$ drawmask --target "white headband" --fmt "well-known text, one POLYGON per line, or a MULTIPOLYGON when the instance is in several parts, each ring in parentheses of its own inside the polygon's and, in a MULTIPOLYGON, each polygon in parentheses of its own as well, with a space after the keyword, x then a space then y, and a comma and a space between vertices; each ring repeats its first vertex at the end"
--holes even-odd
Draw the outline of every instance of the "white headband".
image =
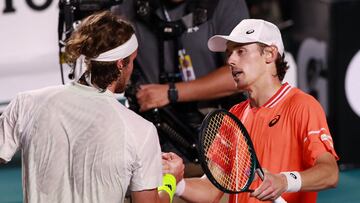
POLYGON ((134 33, 129 40, 123 44, 113 49, 107 51, 101 54, 96 58, 93 58, 89 60, 98 61, 114 61, 125 58, 132 54, 138 47, 138 42, 136 37, 134 33))

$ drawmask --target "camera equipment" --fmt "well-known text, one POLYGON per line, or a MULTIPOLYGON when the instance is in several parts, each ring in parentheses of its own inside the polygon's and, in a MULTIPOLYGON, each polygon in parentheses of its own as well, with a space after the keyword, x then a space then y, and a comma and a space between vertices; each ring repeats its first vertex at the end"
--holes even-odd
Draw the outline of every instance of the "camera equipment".
MULTIPOLYGON (((125 92, 130 108, 154 124, 157 128, 162 148, 164 151, 175 149, 183 155, 182 157, 192 162, 198 162, 197 144, 199 128, 204 116, 199 110, 196 102, 180 102, 182 103, 172 102, 171 104, 161 108, 157 108, 146 112, 139 112, 139 107, 137 103, 136 94, 137 88, 142 78, 142 83, 148 83, 146 75, 142 72, 138 63, 135 63, 130 86, 125 92)), ((166 72, 164 66, 164 41, 173 41, 175 49, 173 54, 177 55, 179 50, 183 50, 181 39, 181 35, 187 32, 191 32, 210 19, 217 5, 218 0, 200 0, 184 1, 186 7, 184 16, 180 19, 172 21, 167 18, 163 19, 159 17, 157 11, 163 11, 165 16, 166 6, 171 6, 168 1, 160 0, 134 0, 136 14, 136 18, 150 29, 155 34, 158 39, 159 63, 159 83, 166 84, 182 81, 182 73, 178 70, 174 72, 166 72)), ((176 68, 179 64, 174 64, 176 68)), ((176 59, 174 62, 178 63, 176 59)))
POLYGON ((164 40, 172 40, 180 36, 185 32, 194 28, 204 23, 209 19, 210 19, 216 7, 218 1, 214 0, 194 0, 187 2, 186 13, 181 19, 173 21, 169 21, 161 19, 156 13, 156 10, 161 7, 161 0, 135 0, 135 6, 137 18, 149 26, 149 28, 159 35, 161 35, 164 40))
MULTIPOLYGON (((139 112, 139 106, 137 102, 136 94, 139 86, 146 81, 141 81, 144 79, 144 75, 139 68, 134 68, 131 78, 131 82, 125 91, 125 96, 128 101, 130 109, 136 112, 146 119, 153 123, 156 127, 159 135, 160 142, 162 149, 166 151, 166 147, 169 143, 174 147, 188 160, 192 162, 198 162, 197 144, 198 131, 199 125, 204 117, 192 103, 178 103, 165 106, 165 107, 153 109, 146 112, 139 112)), ((167 74, 162 76, 162 82, 166 83, 171 81, 176 83, 182 78, 173 74, 167 74)), ((138 66, 137 62, 134 63, 135 67, 138 66)))
POLYGON ((112 6, 114 5, 121 4, 123 0, 60 0, 59 4, 60 12, 60 13, 63 12, 65 16, 66 17, 64 18, 73 16, 75 21, 80 20, 85 17, 97 11, 108 9, 112 6))

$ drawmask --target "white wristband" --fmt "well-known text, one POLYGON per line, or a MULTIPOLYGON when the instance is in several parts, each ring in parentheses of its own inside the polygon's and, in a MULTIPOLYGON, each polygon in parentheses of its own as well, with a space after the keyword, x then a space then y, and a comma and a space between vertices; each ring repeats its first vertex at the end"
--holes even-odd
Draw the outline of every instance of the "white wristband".
POLYGON ((287 180, 287 184, 288 184, 286 192, 298 192, 301 188, 302 183, 300 173, 295 171, 291 171, 293 172, 282 172, 280 173, 285 175, 287 180))
POLYGON ((183 178, 180 182, 179 181, 176 187, 176 191, 175 194, 176 196, 180 196, 184 193, 186 184, 184 180, 183 178))

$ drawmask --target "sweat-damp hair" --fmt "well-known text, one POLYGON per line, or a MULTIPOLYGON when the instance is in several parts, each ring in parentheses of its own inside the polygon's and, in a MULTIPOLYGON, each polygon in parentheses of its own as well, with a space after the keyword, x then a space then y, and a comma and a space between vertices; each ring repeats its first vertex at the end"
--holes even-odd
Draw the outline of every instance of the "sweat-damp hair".
MULTIPOLYGON (((81 55, 85 56, 85 62, 87 66, 86 74, 91 73, 91 82, 102 89, 106 89, 108 85, 119 77, 120 73, 117 67, 117 61, 106 62, 92 61, 91 58, 95 58, 102 53, 119 46, 129 40, 134 33, 134 28, 127 22, 121 19, 109 11, 105 11, 93 14, 84 19, 77 29, 72 34, 68 40, 65 48, 66 54, 66 61, 73 64, 81 55)), ((123 59, 125 63, 125 67, 129 62, 129 56, 128 58, 123 59)))

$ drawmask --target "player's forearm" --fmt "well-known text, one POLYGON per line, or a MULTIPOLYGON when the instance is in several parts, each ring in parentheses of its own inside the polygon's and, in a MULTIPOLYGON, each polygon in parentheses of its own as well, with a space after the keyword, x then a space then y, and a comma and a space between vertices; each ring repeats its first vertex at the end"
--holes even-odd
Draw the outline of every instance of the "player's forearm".
POLYGON ((300 173, 301 175, 302 184, 301 189, 303 191, 316 191, 324 189, 336 187, 336 186, 338 182, 339 175, 339 171, 335 158, 329 153, 324 153, 317 159, 315 165, 311 168, 304 171, 300 173))
POLYGON ((197 79, 189 82, 185 82, 177 83, 176 86, 178 90, 179 96, 179 101, 185 101, 206 100, 218 98, 236 93, 238 90, 232 76, 231 71, 226 65, 220 68, 203 77, 197 79))
POLYGON ((147 190, 135 192, 132 192, 132 202, 135 203, 169 203, 170 201, 170 197, 168 193, 164 191, 159 191, 155 189, 151 190, 147 190))
POLYGON ((207 178, 187 178, 189 179, 185 179, 186 183, 185 191, 184 192, 181 196, 182 199, 190 203, 206 203, 215 202, 219 201, 223 194, 223 193, 214 186, 211 183, 207 178))
POLYGON ((159 191, 159 201, 157 202, 162 203, 168 203, 170 202, 170 198, 169 194, 163 191, 159 191))

